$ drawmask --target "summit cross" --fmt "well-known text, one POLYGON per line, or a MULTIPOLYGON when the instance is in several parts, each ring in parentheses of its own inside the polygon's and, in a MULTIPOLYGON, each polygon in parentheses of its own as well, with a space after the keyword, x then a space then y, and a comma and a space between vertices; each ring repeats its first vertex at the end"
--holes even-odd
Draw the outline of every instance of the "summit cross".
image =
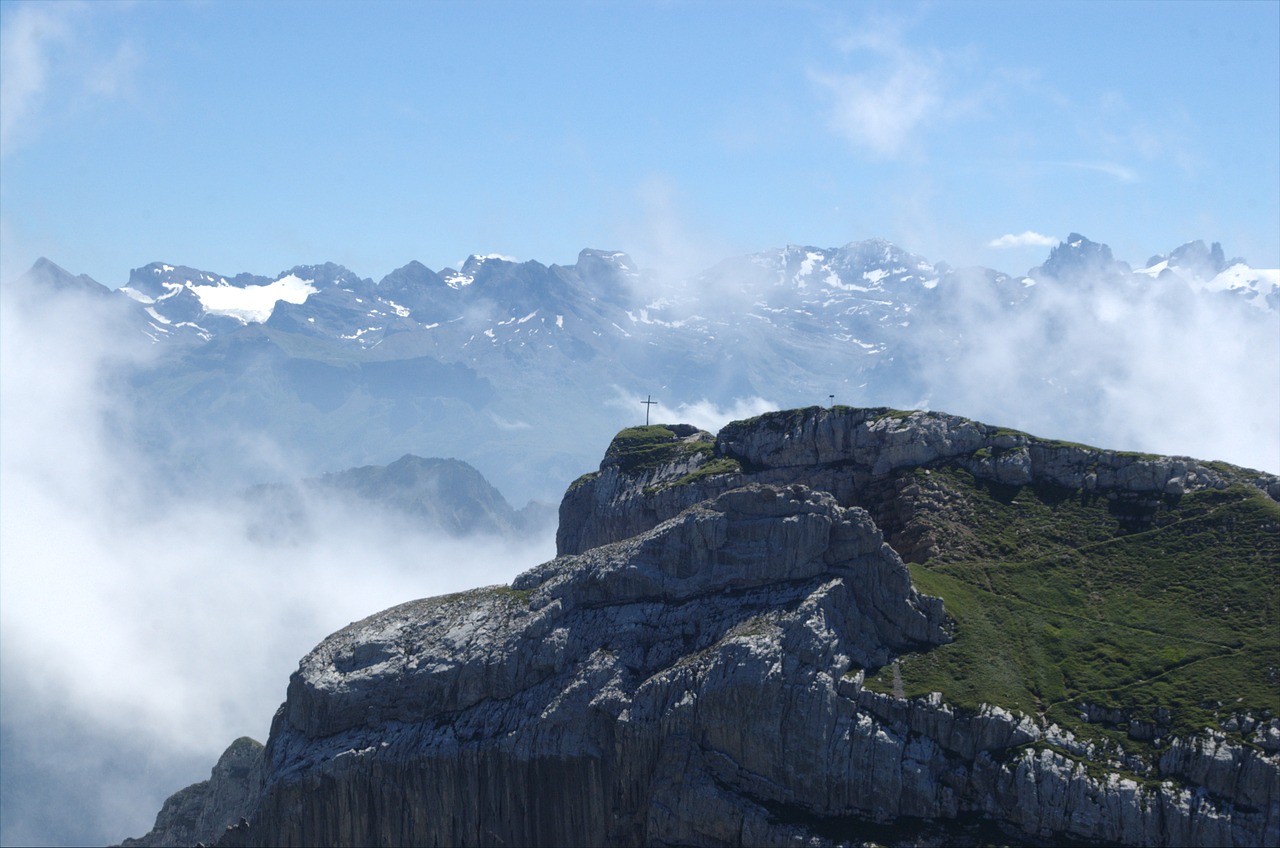
POLYGON ((646 401, 641 402, 646 405, 646 426, 650 425, 649 424, 650 418, 650 407, 658 402, 652 400, 651 395, 648 395, 646 401))

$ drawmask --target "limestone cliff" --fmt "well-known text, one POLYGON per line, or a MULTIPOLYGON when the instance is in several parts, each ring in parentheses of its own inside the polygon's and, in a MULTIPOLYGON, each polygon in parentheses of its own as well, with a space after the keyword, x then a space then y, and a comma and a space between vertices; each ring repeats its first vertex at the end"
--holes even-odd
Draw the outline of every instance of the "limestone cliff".
POLYGON ((739 845, 987 842, 1244 845, 1280 843, 1280 738, 1274 585, 1280 553, 1280 480, 1222 464, 1112 452, 1048 441, 941 414, 810 408, 732 424, 715 437, 688 427, 639 427, 619 434, 598 471, 576 482, 561 504, 560 556, 501 586, 402 604, 344 628, 305 657, 272 724, 261 790, 220 845, 388 844, 739 845), (1168 584, 1168 566, 1195 592, 1185 596, 1140 582, 1147 570, 1168 584), (956 603, 954 611, 913 585, 913 575, 956 603))
POLYGON ((153 829, 142 837, 122 840, 124 848, 140 848, 144 846, 163 846, 213 844, 223 833, 228 825, 235 823, 250 809, 262 787, 263 777, 263 744, 247 737, 242 737, 232 743, 221 756, 212 771, 209 780, 199 782, 175 793, 167 799, 158 814, 153 829))
POLYGON ((952 463, 981 479, 1004 485, 1048 484, 1113 500, 1124 521, 1139 527, 1158 512, 1166 497, 1242 482, 1261 488, 1273 499, 1280 499, 1280 478, 1216 463, 1207 464, 1191 459, 1119 452, 1045 439, 943 413, 838 407, 833 409, 813 408, 769 414, 726 426, 717 437, 689 428, 668 434, 668 451, 647 462, 635 462, 636 447, 619 438, 610 448, 598 472, 583 477, 567 493, 561 505, 557 544, 559 553, 573 553, 641 531, 679 512, 709 493, 723 491, 746 482, 800 482, 832 493, 840 503, 861 505, 870 511, 906 559, 926 557, 911 540, 897 538, 908 518, 899 514, 919 493, 903 497, 900 470, 952 463))

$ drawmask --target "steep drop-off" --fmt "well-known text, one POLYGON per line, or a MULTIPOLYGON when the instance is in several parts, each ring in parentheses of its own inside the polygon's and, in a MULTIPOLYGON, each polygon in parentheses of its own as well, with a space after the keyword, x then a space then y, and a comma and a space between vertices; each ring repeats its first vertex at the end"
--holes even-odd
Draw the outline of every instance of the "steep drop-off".
POLYGON ((1259 845, 1280 843, 1280 739, 1276 588, 1280 558, 1280 479, 1221 464, 1114 452, 1049 441, 937 413, 817 408, 771 414, 728 426, 716 437, 685 426, 633 428, 616 437, 598 471, 575 482, 561 504, 560 556, 501 586, 403 604, 340 630, 304 658, 272 726, 259 785, 223 845, 382 844, 820 844, 1073 841, 1130 844, 1259 845))

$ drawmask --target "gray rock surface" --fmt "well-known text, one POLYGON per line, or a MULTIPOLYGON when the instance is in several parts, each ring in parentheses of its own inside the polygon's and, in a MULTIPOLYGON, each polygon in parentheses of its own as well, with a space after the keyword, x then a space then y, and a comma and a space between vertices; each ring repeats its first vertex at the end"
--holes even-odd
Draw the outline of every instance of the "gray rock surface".
POLYGON ((220 757, 208 780, 191 785, 169 797, 158 814, 153 829, 142 837, 126 839, 120 844, 126 848, 138 846, 212 845, 229 826, 249 814, 262 788, 263 779, 264 745, 248 737, 241 737, 233 742, 220 757))
POLYGON ((877 409, 812 407, 768 414, 727 425, 716 438, 714 453, 690 455, 632 478, 605 460, 599 472, 570 491, 562 502, 557 542, 559 554, 574 553, 644 531, 705 497, 747 482, 800 483, 832 493, 840 504, 867 507, 886 530, 882 509, 890 498, 884 484, 896 469, 923 467, 947 461, 957 463, 978 478, 1005 485, 1044 483, 1124 500, 1135 522, 1155 512, 1165 497, 1246 482, 1280 501, 1280 476, 1223 466, 1211 468, 1194 459, 1118 452, 1048 440, 938 412, 877 409), (695 486, 677 484, 699 468, 726 458, 739 462, 742 472, 700 478, 695 486))
MULTIPOLYGON (((221 845, 631 845, 782 845, 1090 842, 1135 845, 1280 845, 1280 721, 1246 715, 1231 718, 1240 734, 1169 737, 1159 711, 1148 722, 1163 740, 1155 761, 1085 740, 994 704, 965 712, 936 694, 912 700, 864 688, 865 677, 903 653, 948 643, 949 621, 940 601, 920 594, 875 516, 902 527, 902 492, 917 509, 948 494, 925 478, 903 481, 891 471, 948 460, 995 484, 1046 481, 1154 508, 1183 492, 1248 482, 1267 490, 1274 478, 1178 458, 1137 456, 1051 442, 936 413, 810 409, 772 415, 725 427, 710 450, 678 448, 663 462, 626 467, 615 455, 565 495, 559 556, 504 585, 406 603, 357 622, 327 638, 301 662, 271 728, 262 787, 244 821, 224 832, 221 845)), ((1144 722, 1104 704, 1085 703, 1086 721, 1129 724, 1131 736, 1144 738, 1144 722)), ((707 436, 688 429, 672 436, 693 448, 707 436)))
POLYGON ((833 781, 826 760, 846 760, 841 741, 857 724, 856 701, 838 694, 836 681, 855 668, 883 665, 895 651, 947 641, 941 603, 916 593, 903 566, 863 510, 840 508, 829 495, 800 487, 755 486, 726 492, 637 537, 543 564, 507 586, 406 604, 357 623, 327 639, 303 661, 272 731, 267 753, 272 777, 258 813, 227 844, 373 843, 516 844, 689 843, 738 832, 748 823, 762 834, 775 833, 763 806, 741 809, 741 794, 804 809, 831 791, 852 798, 847 776, 833 781), (707 793, 721 800, 727 819, 706 816, 697 798, 707 793), (679 790, 687 782, 700 787, 692 796, 679 790))

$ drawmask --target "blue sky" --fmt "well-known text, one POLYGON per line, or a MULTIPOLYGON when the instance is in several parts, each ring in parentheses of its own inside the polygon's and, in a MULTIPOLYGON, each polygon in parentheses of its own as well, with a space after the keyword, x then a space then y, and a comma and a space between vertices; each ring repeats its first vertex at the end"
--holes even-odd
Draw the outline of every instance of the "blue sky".
POLYGON ((375 279, 415 258, 436 269, 487 251, 568 265, 583 246, 629 250, 645 266, 679 274, 731 255, 792 243, 832 246, 879 235, 932 259, 1020 272, 1044 259, 1046 246, 991 247, 993 239, 1029 232, 1057 239, 1079 230, 1135 264, 1193 238, 1216 240, 1261 268, 1280 266, 1280 3, 939 3, 929 4, 598 2, 479 3, 3 2, 0 125, 0 272, 21 273, 40 255, 115 287, 147 261, 182 263, 222 273, 275 274, 293 265, 334 260, 375 279))

